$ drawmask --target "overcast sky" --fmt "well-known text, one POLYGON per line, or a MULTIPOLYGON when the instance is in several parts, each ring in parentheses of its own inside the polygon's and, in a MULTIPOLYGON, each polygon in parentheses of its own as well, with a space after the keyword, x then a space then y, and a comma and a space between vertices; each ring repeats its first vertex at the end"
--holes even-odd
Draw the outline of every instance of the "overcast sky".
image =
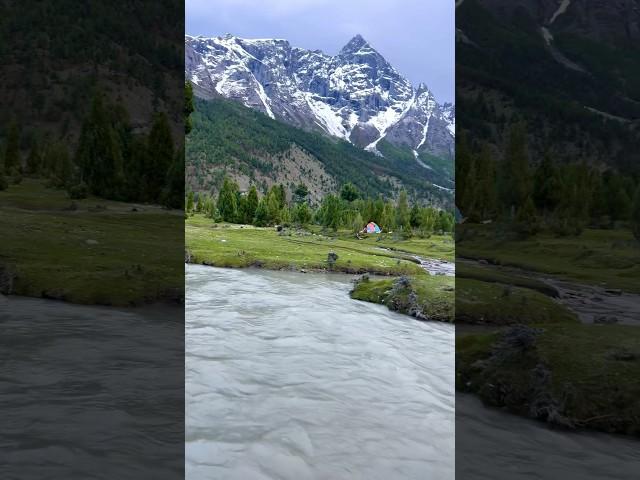
POLYGON ((401 73, 415 85, 421 82, 426 83, 440 102, 454 101, 454 1, 448 0, 186 0, 186 33, 193 35, 218 36, 228 33, 247 38, 280 38, 289 40, 292 45, 308 49, 319 49, 330 55, 334 55, 358 32, 401 73))

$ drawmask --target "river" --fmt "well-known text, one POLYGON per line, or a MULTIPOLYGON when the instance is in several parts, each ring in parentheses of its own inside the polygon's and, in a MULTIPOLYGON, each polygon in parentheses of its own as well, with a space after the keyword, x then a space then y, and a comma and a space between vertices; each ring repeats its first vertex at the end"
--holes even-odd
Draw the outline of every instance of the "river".
POLYGON ((488 409, 474 396, 456 392, 456 455, 459 460, 456 464, 456 480, 555 480, 559 479, 574 480, 629 480, 637 478, 640 465, 640 442, 635 438, 588 432, 569 432, 551 429, 544 423, 509 414, 497 409, 488 409))
POLYGON ((421 322, 388 310, 382 306, 349 299, 350 277, 340 275, 225 269, 187 265, 186 344, 186 473, 188 479, 334 479, 454 479, 454 333, 452 325, 421 322))
POLYGON ((178 307, 119 309, 76 305, 50 300, 0 296, 0 410, 2 414, 0 433, 0 479, 82 478, 89 479, 179 479, 184 467, 183 454, 184 363, 183 309, 178 307))

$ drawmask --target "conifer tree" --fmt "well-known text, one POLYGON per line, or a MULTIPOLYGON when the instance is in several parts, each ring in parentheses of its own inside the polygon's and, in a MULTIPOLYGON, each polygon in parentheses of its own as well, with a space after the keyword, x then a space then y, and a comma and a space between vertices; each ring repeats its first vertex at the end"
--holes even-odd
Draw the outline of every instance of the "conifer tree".
POLYGON ((193 211, 194 207, 194 193, 193 191, 189 191, 187 195, 186 206, 186 210, 189 214, 193 211))
POLYGON ((237 193, 239 189, 237 184, 227 177, 225 177, 222 188, 219 193, 217 204, 218 210, 224 222, 235 222, 238 216, 237 193))
POLYGON ((281 191, 278 186, 274 185, 270 190, 267 196, 267 203, 266 201, 268 216, 268 224, 275 224, 280 223, 282 206, 281 191))
POLYGON ((246 209, 245 213, 245 217, 244 221, 248 224, 252 223, 255 216, 259 201, 256 186, 252 185, 247 195, 246 209))
POLYGON ((526 129, 523 123, 513 124, 510 130, 508 142, 503 162, 500 169, 501 175, 499 185, 499 189, 501 205, 508 215, 512 216, 525 204, 530 194, 530 180, 526 133, 526 129))
POLYGON ((388 201, 389 202, 385 203, 380 217, 380 223, 379 225, 383 230, 390 231, 394 230, 396 226, 395 223, 395 208, 392 202, 388 201))
POLYGON ((496 187, 496 167, 491 150, 488 144, 484 144, 481 149, 480 153, 475 160, 476 171, 478 176, 477 183, 477 187, 474 192, 475 202, 475 210, 476 214, 480 220, 485 220, 493 218, 495 216, 497 204, 496 187))
POLYGON ((38 142, 34 141, 31 146, 29 154, 26 161, 26 169, 27 173, 31 175, 35 175, 39 173, 41 168, 42 160, 42 154, 39 147, 38 142))
POLYGON ((303 226, 307 225, 311 220, 312 214, 307 203, 306 202, 302 202, 295 207, 293 220, 300 225, 303 226))
POLYGON ((164 205, 171 208, 180 209, 184 208, 183 200, 184 184, 185 158, 184 149, 180 148, 176 152, 174 160, 167 174, 165 192, 163 196, 163 201, 164 205))
POLYGON ((189 81, 185 81, 185 92, 184 117, 184 121, 185 135, 187 135, 191 132, 192 128, 192 123, 191 114, 194 110, 193 91, 192 85, 189 81))
POLYGON ((10 124, 6 143, 4 159, 4 170, 8 175, 13 175, 21 171, 20 146, 20 132, 16 121, 14 119, 10 124))
POLYGON ((344 200, 348 202, 352 202, 359 197, 359 192, 357 188, 353 183, 349 182, 342 186, 340 193, 340 197, 344 200))
POLYGON ((558 169, 552 164, 550 153, 546 152, 541 163, 537 168, 534 174, 534 180, 533 199, 536 207, 545 214, 554 210, 557 206, 560 200, 559 195, 561 188, 558 169))
POLYGON ((637 240, 640 241, 640 183, 635 192, 633 201, 631 209, 631 213, 630 218, 632 232, 637 240))
POLYGON ((80 168, 80 181, 86 183, 93 194, 107 198, 115 198, 121 190, 123 177, 123 166, 122 149, 117 133, 114 129, 102 96, 99 92, 94 95, 90 112, 83 124, 74 162, 80 168))
POLYGON ((407 193, 405 189, 402 189, 399 195, 396 210, 396 226, 401 229, 405 232, 410 232, 411 228, 410 221, 410 212, 409 210, 407 193))
POLYGON ((420 219, 421 213, 421 209, 417 203, 414 203, 414 204, 411 209, 410 214, 410 223, 412 228, 418 228, 420 225, 421 217, 420 219))
POLYGON ((354 216, 351 224, 352 230, 355 234, 356 233, 360 232, 363 228, 364 221, 360 213, 356 212, 355 216, 354 216))
POLYGON ((147 164, 144 170, 145 174, 146 200, 150 202, 159 202, 164 186, 166 185, 167 175, 174 160, 174 146, 168 119, 164 112, 156 113, 148 139, 147 153, 147 164))
POLYGON ((256 211, 253 223, 255 226, 262 227, 267 226, 269 221, 269 214, 266 199, 266 197, 262 197, 259 202, 256 211))
POLYGON ((296 203, 300 203, 305 202, 309 193, 308 187, 303 183, 299 183, 296 187, 294 191, 294 202, 296 203))
POLYGON ((336 231, 340 225, 340 206, 338 198, 334 195, 330 194, 331 195, 327 195, 323 201, 322 207, 323 213, 323 225, 332 229, 336 231))
POLYGON ((457 192, 456 197, 456 204, 465 216, 469 216, 466 210, 466 206, 468 202, 466 196, 468 188, 467 182, 468 180, 473 181, 473 179, 469 179, 469 170, 473 160, 472 155, 471 148, 468 141, 468 137, 464 129, 456 138, 456 151, 455 176, 458 181, 456 188, 457 192))

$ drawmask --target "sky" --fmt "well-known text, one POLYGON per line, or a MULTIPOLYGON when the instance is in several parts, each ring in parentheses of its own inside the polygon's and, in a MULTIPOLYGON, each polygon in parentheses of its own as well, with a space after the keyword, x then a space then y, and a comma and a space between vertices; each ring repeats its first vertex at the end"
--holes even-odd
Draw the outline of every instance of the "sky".
POLYGON ((454 70, 455 34, 454 22, 455 8, 452 0, 186 0, 186 33, 191 35, 218 36, 228 33, 245 38, 279 38, 287 40, 294 46, 313 50, 317 49, 334 56, 356 34, 360 34, 393 65, 395 69, 415 85, 424 82, 434 94, 439 102, 454 102, 454 70))

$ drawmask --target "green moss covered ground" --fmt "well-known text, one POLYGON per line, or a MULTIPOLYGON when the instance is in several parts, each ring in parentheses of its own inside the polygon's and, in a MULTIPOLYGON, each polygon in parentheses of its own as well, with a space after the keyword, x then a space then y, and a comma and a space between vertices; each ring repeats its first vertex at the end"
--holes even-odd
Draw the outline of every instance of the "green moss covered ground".
POLYGON ((183 215, 181 211, 168 211, 156 206, 136 205, 93 198, 71 201, 64 191, 45 188, 44 182, 26 178, 22 183, 0 193, 0 223, 2 227, 2 240, 0 244, 0 262, 5 278, 5 293, 57 299, 75 303, 126 306, 159 301, 181 301, 184 293, 183 246, 183 215))
POLYGON ((353 233, 345 231, 331 232, 313 226, 308 229, 289 229, 279 232, 274 228, 262 228, 244 225, 217 224, 201 215, 193 215, 186 220, 186 243, 188 262, 223 267, 254 267, 300 271, 333 271, 354 274, 373 274, 394 277, 387 279, 374 279, 358 283, 352 293, 353 298, 387 305, 391 309, 418 317, 444 321, 453 321, 454 299, 454 278, 428 275, 415 260, 414 256, 452 261, 454 256, 454 244, 451 236, 434 236, 427 238, 400 239, 389 235, 370 235, 358 240, 353 233), (406 288, 393 288, 399 277, 407 277, 409 284, 406 288), (331 252, 338 256, 334 263, 327 260, 331 252))

